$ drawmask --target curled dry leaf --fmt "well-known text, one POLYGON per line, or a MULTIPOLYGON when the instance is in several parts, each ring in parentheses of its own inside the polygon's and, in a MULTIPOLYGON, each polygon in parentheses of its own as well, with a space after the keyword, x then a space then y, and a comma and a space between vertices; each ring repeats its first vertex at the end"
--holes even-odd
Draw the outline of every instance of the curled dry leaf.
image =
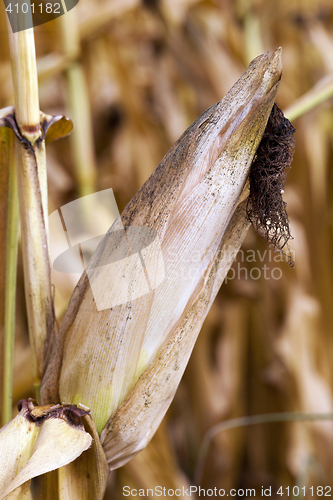
POLYGON ((103 500, 109 472, 108 464, 93 421, 91 415, 87 414, 82 418, 85 429, 93 438, 92 446, 83 454, 74 461, 52 473, 57 474, 54 489, 58 489, 58 500, 103 500))
POLYGON ((45 138, 46 145, 52 142, 70 134, 73 128, 73 124, 71 120, 63 115, 59 115, 55 116, 47 115, 41 112, 41 127, 43 131, 43 135, 45 138))
POLYGON ((72 406, 62 407, 58 405, 48 405, 44 407, 36 407, 33 402, 24 400, 20 405, 21 409, 17 416, 0 430, 0 456, 6 458, 0 462, 0 500, 12 498, 17 489, 21 488, 19 498, 24 498, 23 491, 28 495, 28 486, 31 479, 35 477, 68 464, 78 457, 91 446, 92 438, 89 433, 85 432, 81 419, 87 412, 72 406))
MULTIPOLYGON (((47 144, 67 135, 73 130, 73 122, 68 118, 62 115, 53 116, 40 112, 40 124, 42 132, 42 136, 40 137, 39 142, 45 140, 47 144)), ((21 141, 26 141, 19 130, 15 117, 15 109, 13 105, 0 110, 0 127, 8 127, 12 129, 17 137, 21 141)))
POLYGON ((163 417, 174 395, 203 322, 246 233, 249 224, 246 214, 246 203, 241 196, 252 163, 266 126, 276 95, 281 76, 281 48, 271 56, 263 55, 256 58, 245 73, 222 100, 202 114, 184 133, 169 151, 155 171, 125 209, 99 245, 73 294, 58 337, 54 345, 41 388, 41 398, 44 403, 57 400, 73 403, 82 403, 90 408, 104 447, 110 466, 115 469, 128 460, 148 443, 163 417), (130 247, 140 249, 144 238, 132 238, 133 231, 138 227, 153 228, 157 234, 163 257, 163 264, 152 251, 144 254, 145 273, 149 275, 150 283, 156 283, 159 273, 164 265, 165 277, 161 284, 131 298, 132 289, 141 286, 133 271, 128 284, 129 301, 101 310, 97 310, 89 274, 93 270, 100 281, 103 298, 111 297, 107 265, 109 257, 119 251, 120 241, 117 236, 124 227, 124 239, 130 247))

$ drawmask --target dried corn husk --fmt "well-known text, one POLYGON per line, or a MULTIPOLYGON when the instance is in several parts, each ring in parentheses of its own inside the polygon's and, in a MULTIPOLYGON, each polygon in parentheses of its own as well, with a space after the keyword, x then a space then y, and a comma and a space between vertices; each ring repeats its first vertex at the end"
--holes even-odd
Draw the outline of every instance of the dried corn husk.
POLYGON ((49 405, 45 407, 34 406, 33 402, 29 400, 24 402, 21 410, 17 416, 0 430, 0 455, 3 459, 0 464, 0 499, 5 500, 17 498, 27 498, 30 482, 32 478, 66 465, 73 461, 92 445, 92 437, 85 431, 79 417, 87 413, 76 408, 63 408, 58 405, 49 405))
MULTIPOLYGON (((259 56, 224 98, 197 119, 174 145, 145 184, 125 209, 122 215, 110 229, 93 256, 73 295, 43 381, 41 393, 42 402, 55 401, 60 396, 61 402, 80 403, 90 407, 97 429, 100 433, 111 417, 101 437, 108 460, 113 468, 120 466, 149 442, 165 413, 173 397, 204 319, 247 231, 248 223, 241 195, 252 162, 266 125, 274 101, 281 76, 281 49, 271 55, 259 56), (144 254, 145 268, 152 284, 158 280, 163 264, 166 276, 160 285, 125 303, 97 311, 90 275, 99 280, 104 298, 111 294, 107 273, 108 258, 121 245, 115 235, 123 226, 127 229, 127 239, 132 238, 131 244, 138 248, 145 242, 140 230, 137 239, 131 236, 135 227, 152 228, 156 231, 163 256, 162 265, 152 248, 144 254)), ((131 270, 131 287, 138 286, 138 281, 131 270)))

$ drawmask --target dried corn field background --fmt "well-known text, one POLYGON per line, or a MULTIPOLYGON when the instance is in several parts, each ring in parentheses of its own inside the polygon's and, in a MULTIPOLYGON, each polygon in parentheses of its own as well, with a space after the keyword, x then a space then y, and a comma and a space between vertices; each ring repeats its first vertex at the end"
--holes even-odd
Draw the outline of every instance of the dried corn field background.
MULTIPOLYGON (((332 270, 333 238, 333 102, 332 97, 292 122, 296 128, 296 151, 284 194, 294 239, 291 243, 296 268, 291 269, 251 230, 207 318, 174 401, 162 425, 148 447, 124 467, 111 474, 105 499, 121 499, 123 485, 133 488, 180 487, 193 484, 196 478, 204 488, 256 488, 258 498, 262 488, 272 487, 272 497, 280 486, 305 486, 310 499, 310 486, 333 486, 333 422, 292 422, 245 425, 218 433, 211 442, 203 461, 198 464, 199 452, 206 432, 219 422, 239 417, 276 412, 333 412, 333 274, 332 270)), ((50 212, 80 196, 112 187, 120 212, 151 173, 174 142, 197 116, 224 96, 255 56, 282 46, 284 70, 277 101, 282 110, 291 109, 297 99, 319 83, 333 78, 333 6, 331 1, 307 0, 205 0, 80 0, 78 6, 66 15, 35 29, 39 73, 41 110, 49 114, 65 114, 73 120, 75 128, 72 135, 49 146, 47 152, 50 212)), ((18 274, 17 318, 14 387, 14 402, 33 395, 21 262, 18 274)), ((0 106, 5 107, 14 103, 6 36, 5 13, 1 5, 0 47, 0 106)), ((60 322, 69 299, 71 284, 69 279, 55 295, 57 317, 60 322)), ((5 262, 0 262, 0 280, 4 279, 5 262)))

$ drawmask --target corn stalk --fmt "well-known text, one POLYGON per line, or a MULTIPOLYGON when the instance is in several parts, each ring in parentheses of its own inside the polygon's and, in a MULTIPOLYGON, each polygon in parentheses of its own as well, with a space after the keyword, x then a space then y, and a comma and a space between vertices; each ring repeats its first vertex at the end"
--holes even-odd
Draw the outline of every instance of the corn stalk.
POLYGON ((7 119, 11 124, 16 134, 16 154, 18 169, 20 212, 25 289, 27 307, 34 387, 37 399, 39 399, 39 388, 44 369, 44 355, 48 337, 54 333, 55 323, 50 276, 50 266, 48 254, 47 227, 48 210, 47 205, 47 182, 44 134, 41 125, 39 105, 36 59, 33 28, 13 33, 7 20, 15 103, 15 112, 7 119))

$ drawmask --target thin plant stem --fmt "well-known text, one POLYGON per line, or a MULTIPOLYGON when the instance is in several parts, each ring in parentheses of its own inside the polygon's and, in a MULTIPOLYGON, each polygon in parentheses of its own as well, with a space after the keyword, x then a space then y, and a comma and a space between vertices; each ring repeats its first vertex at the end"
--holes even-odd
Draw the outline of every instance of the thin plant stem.
POLYGON ((246 426, 266 423, 279 422, 290 422, 299 421, 303 422, 307 421, 324 420, 333 420, 333 413, 319 413, 287 412, 280 413, 271 413, 237 418, 218 423, 209 429, 206 433, 202 441, 199 451, 194 474, 194 483, 198 485, 202 475, 204 464, 210 445, 214 437, 224 431, 246 426))
POLYGON ((37 70, 34 35, 33 28, 26 29, 13 34, 8 18, 7 20, 7 28, 14 90, 15 112, 15 118, 22 136, 29 140, 33 144, 41 136, 37 70))
POLYGON ((6 254, 6 271, 5 294, 5 312, 4 335, 4 379, 3 402, 3 426, 12 418, 13 367, 15 327, 16 286, 17 262, 18 236, 18 219, 19 221, 18 200, 17 175, 15 162, 13 161, 14 135, 12 131, 8 130, 9 170, 9 178, 8 201, 6 254))
POLYGON ((265 52, 261 34, 261 29, 260 18, 254 10, 250 7, 245 7, 244 20, 244 35, 245 41, 244 45, 246 60, 247 64, 259 54, 265 52))
POLYGON ((89 96, 84 72, 81 64, 76 60, 80 53, 80 42, 78 24, 76 14, 76 10, 73 9, 60 19, 61 35, 62 45, 65 56, 71 63, 67 68, 66 73, 71 116, 75 124, 73 131, 70 137, 72 148, 75 172, 80 196, 84 196, 95 192, 96 176, 96 167, 93 136, 91 122, 91 112, 89 104, 89 96))
POLYGON ((289 107, 284 111, 285 116, 291 121, 292 121, 302 116, 313 109, 333 96, 333 75, 330 74, 318 82, 313 88, 298 99, 289 107))
POLYGON ((48 251, 47 225, 48 217, 45 142, 41 137, 40 115, 38 89, 36 58, 33 29, 27 29, 16 33, 12 32, 9 22, 7 22, 15 101, 15 117, 19 130, 16 142, 16 155, 18 167, 18 178, 24 271, 25 291, 27 307, 32 366, 35 392, 38 400, 40 382, 43 374, 45 361, 45 346, 55 327, 52 295, 51 290, 50 267, 48 251))

